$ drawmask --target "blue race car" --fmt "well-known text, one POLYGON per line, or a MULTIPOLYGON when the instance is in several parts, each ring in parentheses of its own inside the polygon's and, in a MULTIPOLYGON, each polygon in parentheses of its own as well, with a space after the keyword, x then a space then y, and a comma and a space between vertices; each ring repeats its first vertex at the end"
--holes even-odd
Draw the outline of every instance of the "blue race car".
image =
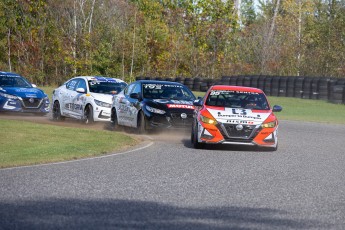
POLYGON ((49 113, 50 102, 48 96, 42 90, 37 88, 26 79, 18 74, 7 72, 0 72, 0 112, 7 112, 30 113, 34 113, 38 115, 43 115, 49 113))

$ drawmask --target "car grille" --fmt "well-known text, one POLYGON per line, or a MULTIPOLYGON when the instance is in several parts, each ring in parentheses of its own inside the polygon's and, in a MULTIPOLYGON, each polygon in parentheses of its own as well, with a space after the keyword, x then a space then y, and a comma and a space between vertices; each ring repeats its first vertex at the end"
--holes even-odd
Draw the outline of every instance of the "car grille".
POLYGON ((193 118, 193 113, 185 113, 187 117, 186 118, 182 118, 181 115, 183 113, 170 113, 171 115, 172 121, 171 119, 171 124, 176 127, 180 126, 182 127, 191 126, 193 118))
POLYGON ((38 108, 41 104, 42 99, 34 98, 23 98, 22 101, 23 106, 26 108, 38 108))
POLYGON ((257 126, 255 125, 248 125, 242 124, 243 128, 242 130, 237 130, 236 128, 237 124, 220 124, 220 129, 223 135, 226 139, 231 139, 235 138, 252 140, 256 135, 258 133, 258 129, 254 128, 257 126))

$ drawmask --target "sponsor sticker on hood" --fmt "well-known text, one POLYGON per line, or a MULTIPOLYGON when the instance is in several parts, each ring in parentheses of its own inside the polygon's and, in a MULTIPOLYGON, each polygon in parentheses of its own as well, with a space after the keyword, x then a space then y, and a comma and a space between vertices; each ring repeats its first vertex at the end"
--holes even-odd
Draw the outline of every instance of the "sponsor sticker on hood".
POLYGON ((267 119, 267 117, 271 114, 269 113, 264 113, 254 112, 250 109, 225 108, 223 111, 208 108, 208 110, 216 120, 223 123, 240 124, 260 124, 267 119))
POLYGON ((176 108, 189 109, 194 110, 195 107, 192 105, 178 104, 167 104, 167 107, 170 108, 176 108))

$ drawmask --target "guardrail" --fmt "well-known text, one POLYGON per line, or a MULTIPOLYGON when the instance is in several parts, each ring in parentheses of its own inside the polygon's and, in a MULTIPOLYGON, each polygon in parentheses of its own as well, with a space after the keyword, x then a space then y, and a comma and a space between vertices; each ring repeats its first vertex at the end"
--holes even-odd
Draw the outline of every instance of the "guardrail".
POLYGON ((287 97, 291 97, 307 99, 325 100, 337 104, 345 104, 345 78, 315 77, 285 76, 245 75, 240 75, 236 76, 223 76, 219 79, 207 78, 189 78, 179 77, 173 78, 151 77, 137 77, 136 80, 140 80, 144 79, 149 80, 162 80, 179 82, 185 85, 194 91, 206 92, 209 87, 216 84, 227 85, 232 85, 252 87, 259 88, 263 90, 267 96, 287 97))

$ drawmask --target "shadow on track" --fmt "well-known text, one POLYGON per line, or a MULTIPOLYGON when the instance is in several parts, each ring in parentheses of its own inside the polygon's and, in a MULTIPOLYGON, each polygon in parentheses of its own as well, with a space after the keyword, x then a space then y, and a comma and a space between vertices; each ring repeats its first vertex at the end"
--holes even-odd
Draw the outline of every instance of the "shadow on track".
POLYGON ((204 207, 198 208, 180 207, 154 202, 119 200, 106 199, 102 200, 60 199, 51 198, 48 200, 22 200, 19 202, 4 202, 0 203, 0 217, 2 229, 152 229, 163 229, 167 230, 174 229, 196 229, 200 230, 207 229, 290 229, 327 229, 332 227, 326 223, 322 223, 315 220, 308 220, 299 218, 291 219, 291 214, 286 211, 282 210, 263 208, 239 207, 204 207))

